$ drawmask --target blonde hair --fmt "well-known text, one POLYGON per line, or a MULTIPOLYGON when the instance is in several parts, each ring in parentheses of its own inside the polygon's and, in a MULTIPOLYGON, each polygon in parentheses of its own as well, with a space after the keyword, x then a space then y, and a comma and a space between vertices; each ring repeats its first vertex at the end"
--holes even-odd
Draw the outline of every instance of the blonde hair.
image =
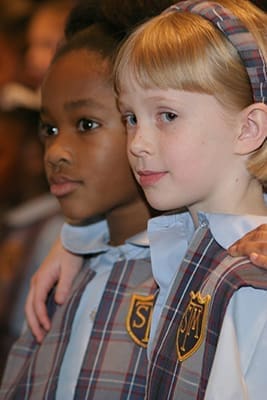
MULTIPOLYGON (((214 96, 225 108, 238 112, 254 102, 250 81, 244 64, 235 48, 225 36, 209 21, 198 15, 186 12, 168 12, 158 16, 143 24, 128 38, 121 48, 116 59, 114 72, 115 92, 119 94, 125 80, 132 77, 143 88, 157 87, 163 89, 169 88, 209 94, 214 96)), ((267 15, 251 3, 245 0, 218 0, 215 2, 227 8, 241 20, 244 25, 254 36, 264 58, 267 62, 267 15)), ((251 155, 248 161, 248 171, 261 182, 267 181, 267 144, 265 139, 263 145, 251 155)))

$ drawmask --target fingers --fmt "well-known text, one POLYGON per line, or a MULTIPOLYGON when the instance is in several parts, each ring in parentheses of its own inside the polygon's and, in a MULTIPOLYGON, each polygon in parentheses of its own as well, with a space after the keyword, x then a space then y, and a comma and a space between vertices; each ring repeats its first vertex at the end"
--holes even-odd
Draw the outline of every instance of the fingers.
POLYGON ((59 304, 63 304, 65 301, 72 285, 72 283, 77 273, 75 269, 71 267, 65 265, 64 270, 64 274, 61 274, 56 288, 55 297, 55 301, 59 304))
POLYGON ((228 250, 229 254, 232 256, 245 256, 249 257, 254 264, 258 266, 267 268, 267 224, 263 224, 255 229, 256 230, 251 231, 239 240, 234 243, 228 250))
POLYGON ((46 301, 49 293, 53 287, 57 284, 55 295, 55 301, 59 304, 64 303, 69 292, 73 281, 81 268, 82 264, 83 258, 75 255, 65 250, 59 241, 57 241, 44 261, 32 278, 30 290, 25 307, 25 312, 28 324, 33 334, 38 342, 42 341, 45 335, 50 328, 51 323, 48 316, 46 305, 46 301))
POLYGON ((56 289, 55 296, 55 301, 59 304, 63 304, 65 301, 70 291, 73 282, 75 277, 76 277, 82 266, 82 257, 70 253, 66 253, 63 258, 63 254, 61 260, 63 267, 60 274, 56 289))
POLYGON ((55 284, 57 279, 58 278, 52 275, 42 274, 42 270, 41 272, 37 277, 35 284, 34 292, 33 301, 32 307, 41 326, 47 332, 50 328, 50 322, 47 311, 46 303, 48 295, 51 289, 55 284))
POLYGON ((251 259, 252 263, 260 267, 266 268, 267 270, 267 256, 265 255, 258 254, 256 253, 252 253, 250 256, 250 261, 251 259))
POLYGON ((35 274, 32 279, 30 291, 26 304, 25 312, 28 323, 34 335, 38 341, 43 339, 44 336, 50 328, 51 324, 48 315, 46 305, 47 298, 49 293, 54 286, 58 280, 60 272, 60 267, 56 265, 50 264, 43 264, 35 274))
POLYGON ((261 244, 259 243, 252 242, 248 242, 238 241, 239 242, 235 242, 228 250, 228 253, 232 256, 234 257, 239 256, 250 256, 250 254, 255 253, 261 252, 262 251, 258 251, 261 244))
POLYGON ((59 239, 54 244, 48 255, 32 278, 30 289, 26 302, 25 308, 25 312, 28 324, 33 334, 38 342, 42 342, 45 335, 50 328, 51 324, 47 313, 46 302, 50 290, 57 284, 55 295, 55 301, 60 304, 64 302, 70 290, 73 280, 81 268, 83 258, 75 255, 67 251, 63 248, 59 239))
POLYGON ((229 248, 228 251, 229 254, 234 257, 239 256, 245 256, 249 257, 252 263, 260 267, 267 268, 267 240, 266 242, 262 242, 256 243, 254 242, 243 244, 241 242, 234 245, 229 248))
MULTIPOLYGON (((44 304, 36 303, 35 299, 36 293, 36 280, 34 275, 31 282, 31 287, 26 301, 25 308, 25 312, 27 321, 30 328, 37 341, 37 342, 41 343, 46 333, 50 328, 50 322, 44 304)), ((43 296, 47 296, 44 293, 43 296)))
POLYGON ((265 257, 267 256, 267 239, 266 242, 260 242, 262 241, 256 242, 245 242, 247 243, 241 242, 237 242, 228 249, 229 254, 233 256, 249 256, 253 253, 256 253, 265 257))
POLYGON ((229 249, 230 254, 234 256, 238 255, 239 256, 251 254, 253 252, 262 253, 267 256, 267 224, 263 224, 256 228, 256 229, 249 232, 240 239, 235 242, 229 249))
POLYGON ((42 341, 45 335, 50 328, 50 321, 47 313, 46 302, 48 294, 57 281, 59 273, 59 262, 56 257, 59 246, 59 241, 57 241, 44 261, 37 271, 33 276, 31 280, 30 290, 25 305, 25 312, 27 321, 30 329, 38 342, 42 341))

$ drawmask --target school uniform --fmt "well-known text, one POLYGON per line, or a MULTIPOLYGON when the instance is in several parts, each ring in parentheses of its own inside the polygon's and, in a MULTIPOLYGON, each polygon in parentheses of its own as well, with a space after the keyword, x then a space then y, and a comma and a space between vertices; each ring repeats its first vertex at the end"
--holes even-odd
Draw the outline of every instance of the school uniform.
POLYGON ((267 391, 266 369, 267 361, 267 271, 251 264, 247 258, 233 258, 227 255, 226 249, 235 241, 260 224, 267 222, 267 217, 200 214, 200 224, 196 232, 188 212, 178 215, 161 216, 149 222, 149 236, 153 274, 160 289, 154 309, 148 353, 150 363, 148 371, 147 394, 146 398, 152 400, 160 399, 195 400, 254 400, 264 398, 267 391))
POLYGON ((30 278, 40 265, 47 254, 51 246, 60 232, 63 222, 63 217, 57 200, 48 193, 27 201, 12 209, 4 215, 0 243, 0 378, 1 378, 7 355, 13 342, 18 338, 21 333, 24 319, 24 307, 30 284, 30 278))
POLYGON ((65 225, 62 234, 62 241, 69 250, 81 254, 86 254, 86 261, 76 280, 70 295, 63 306, 56 306, 50 297, 49 312, 53 314, 52 327, 41 346, 37 345, 28 330, 13 347, 6 370, 0 393, 0 399, 82 399, 140 399, 144 399, 147 368, 146 349, 149 331, 149 324, 153 303, 154 293, 157 289, 153 279, 149 259, 149 249, 145 233, 132 237, 119 247, 108 246, 109 237, 106 221, 99 221, 86 228, 76 228, 65 225))
POLYGON ((38 268, 46 256, 52 245, 60 233, 64 220, 59 203, 56 198, 49 193, 45 193, 27 201, 8 212, 5 219, 7 231, 3 244, 0 245, 0 249, 4 247, 6 243, 15 242, 22 250, 23 257, 19 251, 20 257, 18 264, 18 268, 20 268, 20 276, 21 280, 19 288, 17 286, 16 301, 16 305, 10 317, 10 329, 16 338, 21 332, 24 319, 24 308, 25 302, 29 289, 30 279, 33 274, 38 268))
MULTIPOLYGON (((222 323, 222 333, 227 320, 237 328, 228 338, 228 332, 218 339, 216 334, 207 340, 203 332, 201 336, 202 342, 196 341, 191 348, 186 347, 182 356, 186 357, 191 350, 191 356, 179 363, 177 337, 177 299, 183 298, 183 307, 184 311, 180 312, 180 321, 185 314, 190 298, 189 293, 197 289, 186 286, 182 296, 178 295, 179 283, 185 283, 184 277, 190 278, 196 269, 200 275, 199 283, 202 279, 202 265, 191 257, 196 254, 202 263, 203 248, 209 247, 213 250, 207 258, 209 262, 219 250, 221 256, 220 261, 226 257, 225 248, 248 231, 264 222, 264 218, 255 217, 244 219, 241 226, 239 217, 212 216, 201 216, 201 225, 196 234, 191 219, 187 214, 157 217, 149 222, 149 237, 151 244, 151 254, 153 273, 160 288, 155 307, 148 349, 149 366, 147 371, 146 343, 141 343, 145 335, 134 327, 134 311, 133 302, 126 301, 126 310, 116 308, 115 293, 119 294, 126 285, 124 278, 117 287, 119 279, 130 271, 136 272, 136 278, 140 284, 140 273, 136 268, 139 264, 143 273, 149 270, 149 261, 144 259, 116 264, 114 279, 109 278, 105 289, 106 299, 100 303, 88 345, 86 338, 82 341, 86 356, 81 363, 81 355, 76 361, 74 355, 79 346, 74 342, 68 356, 67 343, 71 343, 71 331, 81 333, 87 330, 77 322, 74 330, 75 317, 79 303, 83 314, 81 296, 95 272, 93 268, 84 268, 76 281, 67 306, 60 307, 53 321, 53 335, 48 334, 42 353, 36 357, 36 344, 26 337, 14 349, 0 397, 4 399, 45 398, 63 398, 73 391, 73 384, 67 384, 72 379, 67 370, 79 371, 73 399, 104 399, 108 398, 157 399, 173 398, 179 400, 203 398, 206 386, 206 400, 247 399, 258 397, 242 397, 243 393, 253 380, 257 385, 261 380, 264 372, 255 370, 258 381, 246 371, 247 366, 253 365, 253 357, 246 358, 247 352, 255 353, 254 348, 258 349, 258 354, 265 360, 266 354, 264 340, 259 339, 251 346, 255 333, 264 332, 265 321, 266 291, 260 291, 248 288, 253 295, 248 296, 246 284, 251 284, 252 279, 242 277, 242 289, 229 285, 224 288, 229 295, 220 305, 223 318, 216 321, 217 335, 222 323), (9 370, 20 363, 18 371, 26 370, 15 384, 17 390, 8 392, 8 375, 14 381, 14 371, 9 370), (255 318, 263 323, 251 330, 251 334, 247 335, 251 322, 255 322, 255 318), (225 364, 233 365, 228 377, 229 381, 225 380, 225 364), (245 308, 238 319, 236 316, 236 304, 245 308), (210 362, 204 367, 205 375, 202 370, 202 359, 210 362), (216 346, 224 350, 214 356, 216 346), (248 304, 242 300, 247 298, 251 309, 247 312, 248 304), (58 389, 66 385, 66 394, 58 389), (124 359, 117 352, 121 346, 124 359), (216 388, 225 386, 222 393, 216 388), (256 292, 256 298, 252 305, 253 296, 256 292), (121 320, 116 320, 116 316, 122 316, 121 320), (248 381, 244 386, 244 376, 248 381), (131 374, 127 372, 130 364, 131 374), (145 380, 148 375, 147 389, 145 380), (197 388, 201 388, 199 397, 197 388), (236 371, 237 363, 241 364, 236 371), (184 374, 180 377, 177 371, 184 374), (134 366, 137 376, 133 373, 134 366), (237 322, 233 324, 234 317, 237 322), (181 369, 178 365, 186 367, 181 369), (129 382, 129 376, 133 381, 129 382)), ((149 273, 145 279, 146 287, 143 298, 134 295, 131 299, 141 300, 144 308, 150 309, 158 292, 149 273)), ((265 282, 266 274, 263 269, 253 267, 245 258, 229 258, 231 266, 234 260, 237 266, 247 265, 249 271, 253 270, 252 278, 260 271, 260 278, 256 283, 265 282)), ((210 289, 214 280, 210 279, 204 291, 200 290, 201 297, 214 293, 210 289)), ((215 301, 211 315, 214 319, 218 305, 215 301)), ((135 291, 139 284, 134 284, 130 291, 132 295, 140 292, 135 291)), ((94 314, 96 304, 88 312, 94 314)), ((90 307, 91 301, 87 300, 85 308, 90 307)), ((206 271, 213 270, 215 263, 211 269, 204 267, 206 271)), ((81 247, 90 243, 85 240, 81 247)))

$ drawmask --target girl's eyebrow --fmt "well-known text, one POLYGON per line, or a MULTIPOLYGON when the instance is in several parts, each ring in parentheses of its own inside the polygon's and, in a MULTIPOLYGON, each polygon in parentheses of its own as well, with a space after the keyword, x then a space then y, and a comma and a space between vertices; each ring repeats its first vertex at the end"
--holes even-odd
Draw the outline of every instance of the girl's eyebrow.
POLYGON ((121 109, 122 108, 126 105, 122 102, 120 101, 117 101, 117 106, 120 111, 121 109))
MULTIPOLYGON (((85 107, 89 107, 97 109, 102 108, 100 109, 104 109, 106 108, 104 104, 96 101, 93 99, 89 98, 87 99, 79 99, 67 102, 64 105, 64 109, 67 111, 73 110, 85 107)), ((45 107, 41 106, 40 111, 41 114, 46 114, 49 112, 48 111, 45 107)))
POLYGON ((48 113, 45 107, 41 106, 40 109, 40 115, 44 115, 48 113))
POLYGON ((64 109, 68 111, 71 110, 89 106, 93 108, 97 108, 101 107, 102 109, 105 108, 104 104, 101 103, 101 104, 94 99, 90 98, 86 98, 88 99, 79 99, 70 101, 64 104, 64 109))

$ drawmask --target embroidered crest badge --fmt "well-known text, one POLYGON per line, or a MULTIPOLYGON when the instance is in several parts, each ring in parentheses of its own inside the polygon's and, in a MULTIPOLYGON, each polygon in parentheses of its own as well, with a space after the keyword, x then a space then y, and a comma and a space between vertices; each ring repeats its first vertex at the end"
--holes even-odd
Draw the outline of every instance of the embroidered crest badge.
POLYGON ((147 348, 148 342, 150 331, 152 315, 155 298, 155 295, 144 296, 136 294, 132 294, 131 303, 129 309, 126 321, 126 327, 129 334, 133 341, 142 347, 147 348))
POLYGON ((182 319, 178 328, 176 342, 179 362, 185 360, 198 350, 203 340, 206 326, 207 319, 208 307, 210 302, 211 296, 209 295, 202 297, 200 292, 194 293, 193 290, 190 294, 190 300, 188 305, 182 317, 182 319))

